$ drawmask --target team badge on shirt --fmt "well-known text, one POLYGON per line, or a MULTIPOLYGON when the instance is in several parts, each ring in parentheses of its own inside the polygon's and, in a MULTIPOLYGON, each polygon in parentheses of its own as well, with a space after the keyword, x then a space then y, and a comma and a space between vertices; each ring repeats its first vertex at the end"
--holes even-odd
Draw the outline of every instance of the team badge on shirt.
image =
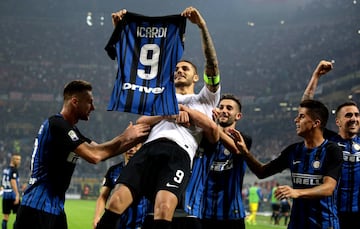
POLYGON ((73 140, 71 141, 75 141, 79 140, 79 138, 74 130, 70 130, 68 133, 68 136, 73 140))
POLYGON ((354 149, 357 151, 359 151, 360 149, 360 145, 354 142, 353 145, 354 149))
POLYGON ((320 168, 320 161, 317 161, 317 160, 313 162, 313 168, 317 169, 320 168))

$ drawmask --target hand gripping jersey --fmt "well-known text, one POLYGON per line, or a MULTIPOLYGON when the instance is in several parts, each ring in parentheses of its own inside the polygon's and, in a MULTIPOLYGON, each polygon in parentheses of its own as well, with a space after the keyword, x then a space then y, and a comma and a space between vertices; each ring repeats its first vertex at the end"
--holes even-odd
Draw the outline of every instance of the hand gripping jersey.
POLYGON ((147 115, 169 115, 178 114, 178 105, 175 95, 175 91, 173 75, 176 65, 182 56, 184 48, 184 36, 186 24, 186 18, 179 15, 173 15, 158 17, 150 17, 128 12, 116 27, 105 49, 112 60, 117 58, 118 66, 118 70, 116 80, 108 106, 108 110, 121 111, 147 115))

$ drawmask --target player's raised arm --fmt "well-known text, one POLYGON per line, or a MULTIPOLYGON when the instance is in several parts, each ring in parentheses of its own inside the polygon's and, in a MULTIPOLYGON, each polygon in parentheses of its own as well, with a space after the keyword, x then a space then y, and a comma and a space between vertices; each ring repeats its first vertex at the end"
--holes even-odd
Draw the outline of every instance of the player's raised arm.
POLYGON ((302 101, 308 99, 313 99, 318 83, 319 78, 323 75, 332 70, 333 67, 332 62, 324 60, 320 61, 313 73, 311 78, 304 92, 302 97, 302 101))
POLYGON ((207 86, 210 91, 215 92, 219 87, 220 80, 220 76, 218 64, 218 60, 216 55, 216 51, 210 34, 207 27, 206 22, 197 9, 191 6, 182 11, 181 15, 188 18, 191 22, 197 25, 200 29, 202 40, 202 45, 204 53, 205 61, 204 79, 207 86))

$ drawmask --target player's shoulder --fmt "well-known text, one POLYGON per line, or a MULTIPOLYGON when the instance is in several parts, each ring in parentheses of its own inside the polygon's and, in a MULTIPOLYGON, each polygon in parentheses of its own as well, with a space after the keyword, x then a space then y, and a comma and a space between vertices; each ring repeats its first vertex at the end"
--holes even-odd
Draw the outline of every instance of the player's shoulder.
POLYGON ((111 171, 112 171, 123 168, 125 165, 123 161, 122 161, 118 163, 111 166, 110 166, 108 170, 111 171))

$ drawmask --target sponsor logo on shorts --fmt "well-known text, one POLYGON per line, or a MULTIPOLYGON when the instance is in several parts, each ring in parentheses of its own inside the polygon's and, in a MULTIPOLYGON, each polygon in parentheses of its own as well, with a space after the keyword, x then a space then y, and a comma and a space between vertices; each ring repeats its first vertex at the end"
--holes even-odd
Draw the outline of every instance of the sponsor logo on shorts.
POLYGON ((167 184, 166 182, 166 187, 175 188, 179 188, 179 186, 177 185, 171 184, 168 182, 167 184))

